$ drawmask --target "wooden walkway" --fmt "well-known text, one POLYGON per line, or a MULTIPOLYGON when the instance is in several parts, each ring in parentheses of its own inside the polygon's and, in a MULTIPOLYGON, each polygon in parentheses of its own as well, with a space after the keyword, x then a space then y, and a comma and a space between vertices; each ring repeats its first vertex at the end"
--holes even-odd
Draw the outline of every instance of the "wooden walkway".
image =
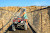
MULTIPOLYGON (((31 29, 29 28, 26 32, 23 28, 21 29, 22 28, 17 28, 16 31, 12 31, 10 30, 6 33, 33 33, 31 29)), ((10 29, 11 29, 11 28, 10 27, 10 29)))

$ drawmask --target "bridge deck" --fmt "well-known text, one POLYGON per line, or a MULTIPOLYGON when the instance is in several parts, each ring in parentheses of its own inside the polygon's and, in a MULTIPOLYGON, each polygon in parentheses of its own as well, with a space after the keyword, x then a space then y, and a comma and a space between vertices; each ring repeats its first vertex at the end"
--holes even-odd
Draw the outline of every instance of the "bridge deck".
MULTIPOLYGON (((10 30, 6 33, 33 33, 31 29, 29 28, 26 32, 23 28, 21 29, 22 28, 17 28, 16 31, 10 31, 10 30)), ((11 28, 10 27, 10 29, 11 29, 11 28)))

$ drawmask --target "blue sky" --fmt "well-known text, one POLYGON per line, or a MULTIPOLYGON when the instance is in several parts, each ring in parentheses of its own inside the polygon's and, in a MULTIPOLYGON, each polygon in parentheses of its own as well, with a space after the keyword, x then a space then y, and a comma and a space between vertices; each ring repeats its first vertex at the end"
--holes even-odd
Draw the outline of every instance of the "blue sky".
POLYGON ((50 6, 50 0, 0 0, 0 7, 11 6, 50 6))

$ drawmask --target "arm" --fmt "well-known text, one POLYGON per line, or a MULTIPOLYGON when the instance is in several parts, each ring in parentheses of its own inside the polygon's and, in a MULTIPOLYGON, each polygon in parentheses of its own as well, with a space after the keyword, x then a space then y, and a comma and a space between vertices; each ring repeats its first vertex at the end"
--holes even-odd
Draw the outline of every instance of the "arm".
POLYGON ((24 13, 20 16, 22 16, 26 13, 24 13))
POLYGON ((21 19, 23 18, 19 18, 17 19, 21 19))

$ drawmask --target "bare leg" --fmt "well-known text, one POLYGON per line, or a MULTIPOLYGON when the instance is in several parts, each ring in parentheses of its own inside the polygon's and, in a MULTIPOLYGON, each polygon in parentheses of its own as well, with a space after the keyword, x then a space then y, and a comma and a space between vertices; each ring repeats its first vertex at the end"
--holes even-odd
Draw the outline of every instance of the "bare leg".
POLYGON ((26 18, 26 23, 28 28, 29 28, 28 23, 26 18))

